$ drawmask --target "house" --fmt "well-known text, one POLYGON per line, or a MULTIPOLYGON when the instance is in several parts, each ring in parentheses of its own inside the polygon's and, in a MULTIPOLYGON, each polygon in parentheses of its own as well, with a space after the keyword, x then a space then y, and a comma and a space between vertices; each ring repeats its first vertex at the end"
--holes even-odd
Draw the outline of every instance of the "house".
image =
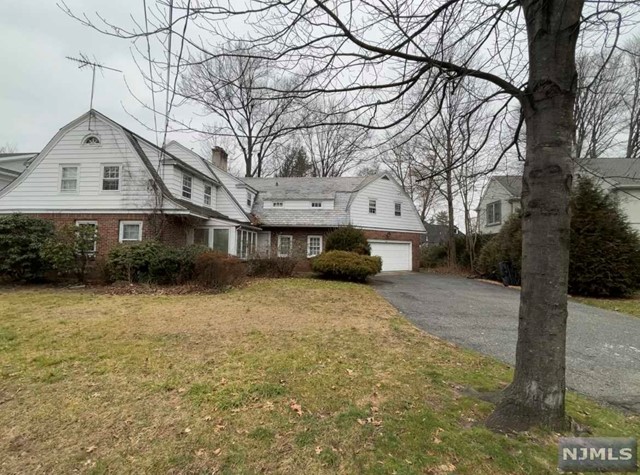
MULTIPOLYGON (((576 165, 574 172, 575 176, 586 176, 594 179, 601 188, 615 195, 618 200, 631 225, 640 232, 640 160, 623 158, 603 158, 586 160, 576 165)), ((522 187, 522 176, 494 176, 490 180, 484 193, 481 198, 477 209, 479 221, 479 232, 487 234, 497 233, 509 216, 520 209, 520 198, 522 187)))
POLYGON ((5 187, 21 174, 26 168, 28 164, 37 154, 33 153, 0 153, 0 190, 5 187))
POLYGON ((103 256, 118 243, 132 243, 150 239, 157 239, 175 246, 196 243, 243 258, 258 254, 266 256, 287 256, 306 259, 323 252, 326 234, 337 227, 349 224, 362 229, 370 240, 373 254, 383 257, 383 270, 417 270, 419 263, 419 240, 425 230, 413 203, 396 181, 387 173, 364 177, 320 178, 238 178, 228 172, 228 156, 221 148, 214 148, 208 160, 177 142, 170 142, 164 150, 98 112, 91 110, 63 127, 59 131, 21 174, 0 191, 0 214, 20 212, 52 220, 58 225, 67 224, 94 226, 98 229, 97 256, 103 256))
POLYGON ((495 234, 499 232, 502 226, 511 215, 520 210, 520 200, 522 188, 522 176, 492 176, 488 183, 476 209, 478 230, 481 234, 495 234))
MULTIPOLYGON (((449 229, 448 225, 444 224, 426 223, 425 221, 424 225, 426 230, 426 235, 425 244, 430 246, 447 244, 448 240, 449 233, 449 229)), ((464 234, 455 226, 455 232, 456 236, 464 236, 464 234)))

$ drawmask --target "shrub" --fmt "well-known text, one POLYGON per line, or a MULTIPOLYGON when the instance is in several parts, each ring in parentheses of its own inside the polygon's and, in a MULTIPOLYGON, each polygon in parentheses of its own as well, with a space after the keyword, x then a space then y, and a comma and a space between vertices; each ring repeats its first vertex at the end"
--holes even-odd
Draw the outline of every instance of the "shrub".
POLYGON ((589 179, 579 178, 574 189, 572 204, 572 217, 570 243, 569 292, 572 294, 602 297, 622 297, 631 295, 638 287, 640 280, 640 240, 637 234, 632 228, 613 195, 602 191, 589 179))
POLYGON ((327 235, 325 241, 325 251, 341 251, 354 252, 358 254, 369 255, 371 254, 371 249, 364 232, 351 226, 346 226, 334 230, 327 235))
POLYGON ((82 226, 66 225, 56 231, 55 235, 49 238, 44 244, 42 250, 43 259, 60 275, 74 275, 81 283, 85 281, 89 263, 94 258, 94 249, 95 243, 98 239, 97 230, 94 226, 82 226))
MULTIPOLYGON (((448 248, 447 244, 431 245, 423 246, 421 250, 421 267, 430 268, 444 266, 448 264, 448 248)), ((459 267, 466 268, 471 268, 471 258, 467 246, 466 237, 463 235, 458 235, 455 237, 456 253, 456 262, 459 267)), ((478 234, 472 236, 474 244, 476 260, 483 247, 488 240, 486 236, 478 234)))
POLYGON ((31 281, 39 279, 47 268, 47 264, 42 255, 42 248, 46 241, 54 235, 54 225, 49 221, 18 214, 0 216, 0 274, 16 281, 31 281))
POLYGON ((255 258, 248 261, 248 274, 252 276, 261 277, 288 277, 292 276, 297 262, 295 259, 287 257, 273 257, 271 258, 255 258))
MULTIPOLYGON (((582 177, 578 179, 572 195, 571 205, 572 211, 570 238, 569 294, 602 297, 621 297, 631 295, 640 285, 640 239, 631 227, 613 196, 601 191, 590 179, 582 177)), ((501 230, 483 249, 480 256, 478 269, 482 275, 496 279, 500 277, 497 267, 500 261, 510 261, 519 274, 521 266, 521 249, 522 241, 521 220, 519 216, 514 216, 507 221, 501 230)))
POLYGON ((155 241, 148 241, 143 243, 134 245, 122 245, 112 249, 107 258, 104 267, 108 281, 121 281, 164 284, 177 284, 185 282, 193 278, 195 267, 195 262, 198 255, 207 249, 199 246, 191 246, 183 248, 172 248, 155 241))
POLYGON ((347 251, 329 251, 321 254, 312 260, 312 269, 316 272, 320 273, 323 277, 336 280, 343 280, 360 282, 364 282, 368 276, 374 275, 380 272, 382 268, 382 259, 377 256, 369 256, 347 251))
POLYGON ((240 284, 246 277, 247 270, 245 263, 236 257, 216 251, 207 251, 197 256, 195 262, 195 278, 202 284, 214 288, 221 289, 240 284))

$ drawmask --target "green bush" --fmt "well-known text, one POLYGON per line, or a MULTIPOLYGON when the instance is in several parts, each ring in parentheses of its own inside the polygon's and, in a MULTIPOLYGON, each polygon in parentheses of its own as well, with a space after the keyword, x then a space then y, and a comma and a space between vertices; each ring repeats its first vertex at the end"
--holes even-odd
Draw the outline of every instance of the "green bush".
POLYGON ((631 295, 640 285, 640 240, 637 233, 632 228, 613 195, 603 192, 590 180, 582 178, 577 181, 572 202, 572 217, 570 243, 569 293, 573 294, 600 297, 622 297, 631 295))
POLYGON ((50 237, 44 244, 42 250, 42 257, 58 275, 67 276, 72 275, 81 282, 85 281, 88 268, 90 262, 94 256, 94 245, 98 238, 97 229, 93 226, 82 226, 66 225, 56 231, 54 236, 50 237))
POLYGON ((334 230, 327 235, 325 241, 325 251, 341 251, 354 252, 358 254, 369 255, 371 254, 371 249, 367 239, 363 231, 350 226, 346 226, 334 230))
MULTIPOLYGON (((448 264, 448 248, 447 244, 438 244, 436 245, 426 245, 421 248, 421 267, 430 268, 445 266, 448 264)), ((466 237, 463 235, 458 235, 455 237, 456 253, 456 262, 459 267, 466 268, 471 268, 471 258, 467 246, 466 237)), ((478 234, 472 237, 474 241, 476 259, 488 239, 485 235, 478 234)))
POLYGON ((46 241, 54 235, 54 225, 49 221, 19 214, 0 216, 0 275, 16 281, 33 281, 39 279, 47 269, 48 265, 42 254, 42 249, 46 241))
POLYGON ((248 274, 257 277, 288 277, 292 276, 297 263, 295 259, 287 257, 273 257, 269 258, 256 258, 248 260, 248 274))
MULTIPOLYGON (((613 195, 603 192, 590 179, 582 177, 578 179, 572 195, 571 205, 572 211, 570 249, 569 282, 569 294, 599 297, 621 297, 631 295, 640 285, 640 239, 625 217, 613 195)), ((480 256, 478 269, 481 274, 490 278, 499 279, 498 262, 508 260, 519 274, 521 267, 521 250, 522 242, 521 219, 519 215, 511 217, 499 232, 483 249, 480 256)))
POLYGON ((191 280, 194 274, 196 257, 207 250, 200 246, 192 246, 181 248, 175 248, 169 247, 156 241, 148 241, 143 243, 134 245, 121 245, 111 250, 104 265, 105 272, 109 281, 123 281, 143 283, 168 284, 179 284, 191 280))
POLYGON ((245 280, 247 273, 247 268, 245 263, 236 257, 216 251, 208 251, 197 256, 195 263, 195 278, 202 284, 209 287, 219 289, 224 289, 241 283, 245 280))
POLYGON ((312 260, 312 267, 313 271, 320 273, 323 277, 336 280, 343 280, 360 282, 364 282, 367 278, 380 272, 382 268, 382 259, 377 256, 371 256, 359 254, 354 252, 340 251, 329 251, 321 254, 312 260))

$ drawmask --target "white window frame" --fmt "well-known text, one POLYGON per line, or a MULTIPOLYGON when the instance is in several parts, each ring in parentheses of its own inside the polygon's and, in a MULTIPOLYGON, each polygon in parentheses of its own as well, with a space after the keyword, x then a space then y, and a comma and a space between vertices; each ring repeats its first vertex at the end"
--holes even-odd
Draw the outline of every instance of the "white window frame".
MULTIPOLYGON (((80 176, 80 164, 60 164, 58 186, 59 184, 59 190, 61 193, 70 194, 77 193, 79 192, 80 176), (76 168, 76 178, 75 176, 76 185, 75 189, 71 190, 72 189, 63 189, 62 182, 63 182, 64 168, 76 168)), ((70 180, 68 177, 66 180, 70 180)))
MULTIPOLYGON (((79 227, 83 225, 92 225, 96 228, 95 229, 97 235, 98 226, 98 222, 95 220, 76 220, 75 223, 75 227, 79 227)), ((91 251, 94 255, 97 251, 97 239, 94 239, 93 244, 93 250, 91 251)))
POLYGON ((247 198, 246 203, 247 201, 247 206, 250 207, 253 205, 253 196, 251 192, 247 191, 247 198))
POLYGON ((377 214, 377 200, 375 199, 369 199, 368 208, 369 214, 377 214))
POLYGON ((277 253, 278 257, 291 257, 291 256, 293 252, 293 236, 291 235, 278 235, 277 246, 277 253), (281 253, 281 242, 283 238, 288 238, 289 240, 289 252, 286 254, 281 253))
POLYGON ((99 135, 94 133, 91 133, 83 137, 82 142, 82 146, 93 147, 98 147, 102 145, 102 143, 101 139, 99 135), (87 141, 92 138, 95 138, 99 141, 96 143, 88 143, 87 141))
POLYGON ((278 201, 276 202, 272 202, 272 207, 275 208, 283 208, 284 203, 282 201, 278 201))
POLYGON ((502 220, 502 202, 499 200, 486 204, 486 225, 488 226, 497 225, 501 224, 502 220), (500 210, 500 218, 496 221, 496 207, 499 206, 500 210), (491 208, 491 214, 489 210, 490 210, 491 208), (491 216, 491 221, 490 219, 491 216))
POLYGON ((402 215, 402 203, 400 202, 395 202, 394 205, 394 215, 397 217, 401 217, 402 215))
POLYGON ((322 253, 323 249, 323 236, 321 235, 308 235, 307 238, 307 257, 314 257, 322 253), (319 239, 319 245, 318 252, 314 254, 312 254, 311 247, 311 240, 316 238, 319 239))
POLYGON ((143 234, 143 221, 137 220, 132 221, 120 221, 119 226, 119 243, 130 242, 141 242, 143 234), (124 225, 139 225, 138 239, 124 239, 124 225))
POLYGON ((322 202, 320 201, 313 201, 315 202, 311 202, 311 208, 321 208, 322 206, 322 202))
POLYGON ((121 164, 111 164, 107 163, 101 165, 101 191, 109 193, 115 193, 120 192, 121 188, 122 166, 121 164), (105 178, 105 169, 108 167, 118 168, 118 179, 117 177, 118 188, 114 190, 109 189, 109 190, 104 189, 105 180, 115 180, 112 178, 105 178))
POLYGON ((183 173, 182 176, 182 184, 181 197, 188 200, 191 200, 193 195, 193 176, 187 173, 183 173), (189 196, 185 195, 186 191, 187 188, 188 190, 188 195, 189 196), (188 180, 188 186, 184 183, 188 180))
POLYGON ((257 232, 245 229, 238 229, 236 233, 236 252, 237 256, 241 259, 247 259, 252 257, 256 254, 257 248, 257 232), (244 238, 246 235, 246 241, 244 238))
POLYGON ((212 198, 213 186, 209 184, 205 183, 204 186, 204 197, 203 201, 205 206, 211 206, 212 202, 212 198), (207 188, 209 192, 207 194, 207 188))

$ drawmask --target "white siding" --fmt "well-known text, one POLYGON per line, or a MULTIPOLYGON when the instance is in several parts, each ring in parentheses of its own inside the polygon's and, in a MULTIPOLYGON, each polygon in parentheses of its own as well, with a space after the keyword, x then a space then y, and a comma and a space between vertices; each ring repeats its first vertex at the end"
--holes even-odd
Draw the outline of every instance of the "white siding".
POLYGON ((148 182, 150 175, 126 138, 120 131, 103 121, 94 117, 91 120, 92 133, 96 133, 102 142, 97 146, 83 145, 82 140, 90 133, 87 119, 76 125, 58 138, 49 151, 38 157, 16 182, 0 198, 0 211, 55 210, 101 210, 106 209, 133 210, 153 208, 153 200, 148 190, 148 182), (78 191, 70 193, 60 192, 60 168, 64 165, 78 165, 79 169, 78 191), (120 191, 102 191, 102 168, 104 164, 121 165, 120 191))
POLYGON ((388 230, 401 230, 419 232, 424 232, 424 227, 418 215, 412 202, 402 189, 395 181, 379 178, 360 190, 354 198, 350 206, 351 224, 357 227, 388 230), (376 199, 376 214, 369 213, 369 199, 376 199), (395 216, 395 203, 401 203, 402 216, 395 216))
POLYGON ((636 231, 640 231, 640 190, 636 189, 622 189, 612 191, 619 200, 621 209, 622 209, 630 223, 636 231))
POLYGON ((202 157, 177 142, 173 141, 167 145, 166 149, 167 151, 204 174, 208 176, 212 173, 203 161, 202 157))
POLYGON ((482 196, 478 206, 478 220, 479 232, 485 234, 494 234, 499 232, 502 226, 511 215, 519 210, 520 206, 519 200, 514 198, 502 185, 495 180, 490 180, 486 190, 482 196), (501 201, 501 220, 499 224, 487 225, 487 218, 486 213, 487 205, 497 201, 501 201))

